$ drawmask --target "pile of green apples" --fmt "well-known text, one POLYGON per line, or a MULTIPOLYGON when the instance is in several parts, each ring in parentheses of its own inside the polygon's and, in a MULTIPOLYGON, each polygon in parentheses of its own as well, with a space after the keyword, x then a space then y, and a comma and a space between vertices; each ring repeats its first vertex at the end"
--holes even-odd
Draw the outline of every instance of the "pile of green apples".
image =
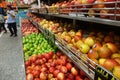
POLYGON ((52 42, 45 39, 43 35, 44 34, 40 34, 35 33, 31 34, 25 37, 23 37, 23 45, 24 57, 26 61, 28 58, 34 54, 38 55, 43 53, 50 52, 50 51, 54 52, 58 49, 57 48, 52 42))

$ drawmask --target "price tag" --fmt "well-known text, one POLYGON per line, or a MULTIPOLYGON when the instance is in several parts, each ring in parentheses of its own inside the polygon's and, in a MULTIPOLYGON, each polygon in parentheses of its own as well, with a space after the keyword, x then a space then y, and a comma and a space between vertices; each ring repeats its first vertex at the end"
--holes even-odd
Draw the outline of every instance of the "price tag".
POLYGON ((69 16, 73 16, 76 17, 76 13, 69 13, 69 16))
POLYGON ((84 15, 82 14, 78 14, 79 17, 84 17, 84 15))
POLYGON ((95 75, 94 80, 119 80, 111 74, 106 71, 103 69, 101 69, 103 68, 97 65, 95 71, 95 75))

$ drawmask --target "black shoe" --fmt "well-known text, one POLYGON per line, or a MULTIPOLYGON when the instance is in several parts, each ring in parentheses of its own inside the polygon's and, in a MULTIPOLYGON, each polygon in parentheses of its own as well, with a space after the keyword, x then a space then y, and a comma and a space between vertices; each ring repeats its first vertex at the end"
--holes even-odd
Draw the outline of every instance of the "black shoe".
POLYGON ((12 34, 9 36, 12 37, 14 35, 12 34))
POLYGON ((18 35, 16 34, 13 36, 16 37, 18 35))

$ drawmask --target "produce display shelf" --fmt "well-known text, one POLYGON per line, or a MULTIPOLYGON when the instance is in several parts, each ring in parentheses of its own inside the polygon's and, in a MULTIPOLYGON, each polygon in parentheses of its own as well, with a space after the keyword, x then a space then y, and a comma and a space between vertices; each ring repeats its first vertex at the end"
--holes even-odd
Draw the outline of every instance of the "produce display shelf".
POLYGON ((47 14, 51 16, 52 16, 65 18, 77 20, 81 20, 84 21, 97 23, 109 25, 120 27, 119 22, 120 24, 120 21, 117 21, 105 19, 96 18, 88 17, 79 17, 66 15, 57 15, 53 14, 55 15, 51 14, 47 14))
MULTIPOLYGON (((81 55, 83 54, 79 52, 75 52, 67 47, 66 45, 62 44, 61 40, 60 42, 59 40, 55 35, 55 41, 54 42, 60 50, 64 52, 73 62, 78 68, 83 70, 88 76, 91 80, 94 80, 96 77, 96 73, 95 75, 96 71, 95 73, 96 69, 96 66, 100 68, 103 72, 109 75, 108 78, 110 76, 111 78, 111 76, 116 80, 118 80, 113 74, 101 66, 100 66, 94 62, 83 55, 81 55), (86 61, 87 59, 86 63, 83 59, 83 56, 86 61), (93 64, 94 64, 94 66, 90 65, 93 64)), ((46 35, 47 35, 46 30, 47 29, 43 29, 40 25, 39 27, 38 23, 34 22, 30 17, 29 19, 40 31, 46 35)))
POLYGON ((57 17, 70 19, 83 21, 92 22, 102 24, 108 25, 116 27, 120 27, 120 21, 111 20, 107 19, 104 19, 92 17, 84 17, 80 15, 76 16, 76 14, 72 14, 69 16, 70 15, 58 14, 47 14, 35 12, 31 12, 33 13, 37 13, 38 14, 52 16, 57 17))
MULTIPOLYGON (((89 71, 89 67, 87 66, 80 60, 74 55, 72 54, 74 53, 72 53, 64 46, 55 38, 55 41, 54 42, 60 50, 66 54, 73 62, 78 68, 84 70, 84 73, 85 71, 86 75, 88 75, 88 77, 92 80, 94 79, 94 72, 93 71, 89 71)), ((34 25, 43 33, 45 34, 46 33, 45 30, 46 29, 44 29, 37 24, 36 22, 32 21, 32 19, 30 18, 28 18, 32 23, 34 25)))

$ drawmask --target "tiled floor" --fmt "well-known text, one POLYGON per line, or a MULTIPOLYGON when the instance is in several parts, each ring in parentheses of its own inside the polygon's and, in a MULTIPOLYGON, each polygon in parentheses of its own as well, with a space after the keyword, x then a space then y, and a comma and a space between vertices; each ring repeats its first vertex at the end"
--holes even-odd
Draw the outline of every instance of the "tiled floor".
POLYGON ((21 42, 22 38, 20 29, 18 29, 18 36, 16 37, 9 37, 10 33, 9 32, 7 33, 1 33, 0 36, 0 80, 25 80, 25 73, 24 64, 24 60, 22 46, 22 40, 21 42))

